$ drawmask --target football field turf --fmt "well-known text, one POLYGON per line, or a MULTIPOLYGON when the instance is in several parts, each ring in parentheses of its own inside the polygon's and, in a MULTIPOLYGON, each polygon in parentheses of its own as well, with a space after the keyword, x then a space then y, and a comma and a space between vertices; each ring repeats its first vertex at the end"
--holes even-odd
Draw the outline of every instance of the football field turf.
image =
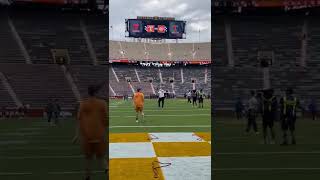
MULTIPOLYGON (((167 100, 165 109, 157 109, 157 100, 146 100, 145 111, 145 124, 137 124, 135 121, 135 113, 133 109, 131 101, 115 100, 111 100, 109 109, 110 113, 110 134, 110 138, 113 142, 122 141, 127 141, 129 136, 135 139, 140 137, 130 133, 140 133, 145 137, 149 137, 159 136, 158 139, 152 139, 144 138, 145 145, 149 147, 154 146, 154 152, 160 162, 166 162, 170 161, 172 169, 176 170, 184 166, 181 164, 188 164, 188 168, 183 171, 188 172, 193 166, 196 170, 201 165, 205 165, 207 174, 210 168, 210 160, 208 156, 211 147, 209 145, 211 124, 210 109, 210 102, 206 101, 204 109, 193 108, 183 100, 167 100), (176 145, 182 145, 186 148, 185 152, 179 152, 173 157, 167 154, 172 152, 176 145), (168 140, 177 138, 178 144, 171 142, 150 142, 153 141, 161 141, 160 135, 168 140), (187 151, 189 156, 196 156, 196 158, 184 159, 179 157, 184 156, 187 151), (193 147, 202 148, 202 152, 194 154, 193 147), (153 133, 170 132, 172 134, 155 134, 153 133), (199 143, 198 146, 194 146, 194 142, 199 143), (186 132, 179 135, 178 132, 186 132), (127 132, 127 136, 122 135, 127 132), (169 152, 165 150, 169 148, 169 152)), ((69 118, 61 121, 61 125, 56 127, 50 127, 44 118, 28 118, 23 120, 5 119, 0 119, 0 180, 15 180, 19 179, 28 180, 80 180, 83 176, 83 170, 84 162, 79 144, 72 144, 72 139, 75 132, 75 120, 69 118)), ((115 158, 110 165, 110 173, 112 170, 112 165, 116 165, 117 169, 124 174, 133 170, 149 173, 154 168, 159 173, 170 178, 176 171, 159 171, 158 166, 164 166, 153 161, 156 157, 150 156, 143 159, 135 158, 128 158, 128 163, 122 169, 121 162, 125 158, 115 158), (149 168, 145 171, 144 167, 149 168)), ((97 180, 106 179, 106 175, 101 172, 95 163, 93 180, 97 180)), ((120 144, 116 144, 115 148, 119 147, 120 144)), ((143 149, 143 153, 149 153, 143 149)), ((119 171, 112 171, 116 174, 119 171)), ((119 156, 119 153, 113 156, 119 156)))
MULTIPOLYGON (((0 120, 0 180, 15 180, 19 179, 28 180, 79 180, 83 177, 84 163, 84 159, 81 154, 80 144, 72 144, 72 139, 75 133, 75 120, 71 119, 61 120, 61 125, 55 127, 49 126, 47 122, 42 118, 34 119, 17 120, 10 119, 8 120, 0 120)), ((97 180, 106 179, 106 175, 98 169, 98 165, 95 164, 93 180, 97 180)))
POLYGON ((287 180, 320 179, 320 144, 319 140, 320 136, 320 122, 307 119, 298 119, 296 130, 297 145, 280 146, 282 136, 279 122, 275 123, 276 137, 276 144, 263 144, 261 129, 261 123, 259 126, 260 134, 256 136, 253 132, 247 135, 244 131, 246 124, 245 120, 238 121, 230 118, 226 118, 216 117, 213 124, 214 136, 213 136, 216 141, 213 141, 214 154, 213 167, 213 177, 217 180, 257 180, 268 180, 272 179, 276 180, 280 179, 287 180))
POLYGON ((210 101, 206 101, 203 109, 197 107, 193 107, 184 99, 167 100, 163 109, 157 107, 157 100, 146 100, 144 112, 145 116, 145 123, 137 123, 135 120, 135 113, 133 108, 132 101, 115 100, 110 102, 110 132, 109 136, 110 144, 109 156, 110 160, 110 178, 113 180, 123 180, 127 179, 134 180, 148 179, 169 180, 173 180, 198 179, 207 180, 211 179, 211 118, 210 101))
POLYGON ((157 100, 151 100, 147 99, 144 106, 145 122, 140 124, 135 122, 135 117, 136 115, 133 107, 132 100, 125 101, 121 100, 111 100, 109 105, 110 121, 110 133, 118 133, 125 132, 123 133, 134 132, 200 132, 204 131, 207 132, 211 131, 211 111, 210 100, 205 99, 204 104, 204 108, 193 107, 184 99, 169 99, 165 100, 165 104, 164 109, 158 108, 157 100))

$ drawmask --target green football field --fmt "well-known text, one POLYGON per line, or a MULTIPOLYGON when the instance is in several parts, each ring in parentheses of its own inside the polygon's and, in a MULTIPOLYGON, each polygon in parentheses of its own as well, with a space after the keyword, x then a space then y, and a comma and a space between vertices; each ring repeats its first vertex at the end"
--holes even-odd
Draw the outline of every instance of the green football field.
MULTIPOLYGON (((276 137, 276 144, 263 144, 263 140, 262 133, 256 136, 253 132, 247 135, 244 131, 246 126, 245 120, 238 121, 228 118, 216 117, 213 126, 213 134, 214 138, 213 145, 213 176, 215 180, 258 180, 269 180, 271 179, 276 180, 280 179, 285 180, 299 180, 320 179, 320 144, 319 140, 320 134, 320 122, 307 119, 298 119, 296 130, 297 145, 282 146, 278 145, 282 142, 282 134, 280 130, 280 123, 275 123, 276 137)), ((261 130, 261 124, 259 123, 260 132, 261 130)))
MULTIPOLYGON (((42 119, 8 120, 0 120, 0 180, 54 180, 58 179, 63 180, 79 180, 83 178, 84 162, 81 152, 80 145, 76 145, 72 144, 72 139, 74 135, 75 131, 74 119, 62 120, 61 125, 56 127, 49 126, 46 120, 42 119)), ((99 169, 97 164, 95 164, 93 180, 97 180, 106 179, 106 175, 99 169)))
MULTIPOLYGON (((72 144, 72 140, 75 130, 75 119, 62 119, 60 126, 55 127, 49 126, 45 119, 41 118, 29 118, 21 120, 11 119, 0 119, 0 180, 54 180, 58 179, 63 180, 80 180, 83 176, 83 171, 84 161, 81 152, 80 146, 76 144, 72 144)), ((209 132, 211 128, 210 124, 210 101, 206 101, 203 109, 193 107, 184 100, 166 100, 165 109, 158 109, 156 100, 146 100, 145 105, 145 118, 146 122, 138 125, 135 121, 135 113, 132 106, 132 101, 115 100, 111 100, 109 109, 110 117, 109 129, 110 133, 131 132, 209 132)), ((97 180, 106 179, 106 175, 99 169, 97 164, 95 164, 93 180, 97 180)))
POLYGON ((145 100, 145 105, 144 109, 145 117, 145 123, 141 124, 136 123, 135 118, 136 115, 133 107, 132 100, 125 101, 121 100, 112 100, 109 105, 110 121, 110 133, 143 132, 207 132, 211 131, 211 108, 209 99, 204 101, 204 108, 193 107, 184 99, 169 99, 165 101, 165 108, 158 108, 157 100, 145 100))
POLYGON ((165 108, 159 108, 157 104, 157 100, 145 100, 144 111, 145 116, 144 123, 137 123, 135 117, 136 114, 131 100, 128 101, 120 100, 111 101, 109 106, 110 118, 110 149, 109 153, 110 157, 110 178, 116 180, 122 180, 126 179, 135 180, 152 179, 156 180, 173 179, 196 179, 201 176, 199 179, 210 179, 211 155, 210 135, 211 127, 211 116, 210 101, 206 100, 203 108, 193 107, 188 103, 186 99, 165 99, 165 108), (153 164, 159 162, 159 169, 155 169, 153 164), (195 157, 202 162, 193 162, 195 157), (162 164, 168 164, 167 170, 162 164), (182 165, 177 161, 183 161, 182 165), (162 174, 158 178, 158 174, 162 174))
MULTIPOLYGON (((239 121, 228 118, 214 117, 213 130, 213 168, 213 179, 223 180, 242 179, 246 180, 255 179, 286 179, 295 180, 320 178, 320 144, 317 139, 320 135, 320 122, 306 119, 299 119, 297 125, 297 146, 280 146, 281 136, 279 123, 275 124, 277 143, 273 145, 266 145, 262 143, 262 134, 257 136, 252 133, 248 134, 244 133, 245 125, 245 120, 239 121)), ((27 179, 65 179, 76 180, 81 179, 83 172, 83 160, 79 145, 73 145, 71 141, 74 134, 74 119, 63 120, 60 127, 50 127, 43 118, 37 119, 15 120, 0 120, 0 180, 27 179)), ((131 132, 210 132, 210 108, 208 100, 204 109, 193 108, 183 100, 167 100, 165 109, 158 109, 156 100, 147 100, 145 107, 145 124, 139 124, 135 123, 135 114, 131 101, 114 100, 110 101, 110 133, 131 132)), ((105 175, 96 167, 93 179, 105 179, 105 175)))

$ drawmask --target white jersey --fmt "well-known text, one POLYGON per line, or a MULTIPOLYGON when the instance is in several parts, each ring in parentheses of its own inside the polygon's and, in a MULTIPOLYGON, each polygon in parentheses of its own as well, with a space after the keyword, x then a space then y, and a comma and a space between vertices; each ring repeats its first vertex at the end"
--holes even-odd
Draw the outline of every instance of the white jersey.
POLYGON ((158 93, 159 94, 159 98, 161 98, 165 97, 165 91, 161 89, 160 89, 158 93))
POLYGON ((188 92, 187 95, 187 97, 191 97, 191 92, 188 92))
POLYGON ((250 110, 251 109, 257 111, 258 109, 258 104, 259 106, 257 99, 255 97, 251 97, 248 102, 248 109, 250 110))

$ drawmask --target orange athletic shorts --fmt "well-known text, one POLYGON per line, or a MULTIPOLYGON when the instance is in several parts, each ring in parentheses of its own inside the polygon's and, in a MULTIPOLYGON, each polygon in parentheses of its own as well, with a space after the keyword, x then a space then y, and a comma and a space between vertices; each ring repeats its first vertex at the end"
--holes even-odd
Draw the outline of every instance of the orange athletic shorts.
POLYGON ((142 112, 143 111, 143 107, 135 107, 136 112, 142 112))
POLYGON ((95 155, 96 157, 101 158, 105 156, 107 149, 107 143, 104 141, 97 142, 93 142, 83 141, 82 144, 82 148, 83 152, 86 156, 87 157, 91 157, 95 155))

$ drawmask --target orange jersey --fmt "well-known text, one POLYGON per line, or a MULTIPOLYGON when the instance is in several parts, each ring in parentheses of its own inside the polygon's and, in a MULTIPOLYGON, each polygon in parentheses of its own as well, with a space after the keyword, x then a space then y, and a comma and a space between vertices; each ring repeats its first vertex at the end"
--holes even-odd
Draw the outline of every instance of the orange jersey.
POLYGON ((135 94, 134 92, 134 96, 133 99, 135 107, 143 107, 144 105, 144 94, 140 92, 136 92, 135 94))
POLYGON ((107 113, 107 105, 105 101, 95 98, 90 98, 86 100, 85 100, 80 103, 80 105, 78 113, 78 117, 80 132, 81 137, 85 140, 91 142, 95 142, 99 141, 104 140, 106 133, 106 129, 108 124, 107 119, 108 114, 107 113))

